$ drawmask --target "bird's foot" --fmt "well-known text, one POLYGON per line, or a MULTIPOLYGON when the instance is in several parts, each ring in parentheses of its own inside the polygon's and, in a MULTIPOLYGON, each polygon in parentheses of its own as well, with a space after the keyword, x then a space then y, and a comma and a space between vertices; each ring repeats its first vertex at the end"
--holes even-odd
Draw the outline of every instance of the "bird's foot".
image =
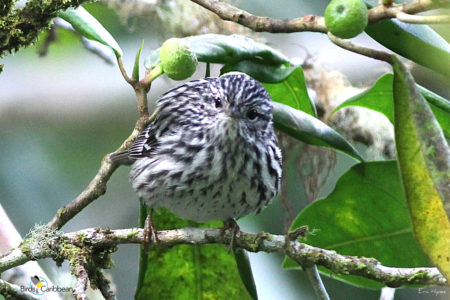
POLYGON ((153 209, 151 209, 145 220, 143 231, 144 237, 143 242, 143 246, 145 251, 148 252, 149 249, 148 249, 152 241, 152 235, 154 235, 155 244, 156 243, 160 242, 159 241, 158 235, 154 225, 153 218, 153 209))
POLYGON ((223 228, 222 229, 223 231, 230 230, 231 232, 231 236, 230 243, 228 246, 227 251, 230 253, 233 248, 234 248, 236 235, 240 232, 240 228, 236 221, 234 219, 230 218, 231 219, 226 220, 223 228))

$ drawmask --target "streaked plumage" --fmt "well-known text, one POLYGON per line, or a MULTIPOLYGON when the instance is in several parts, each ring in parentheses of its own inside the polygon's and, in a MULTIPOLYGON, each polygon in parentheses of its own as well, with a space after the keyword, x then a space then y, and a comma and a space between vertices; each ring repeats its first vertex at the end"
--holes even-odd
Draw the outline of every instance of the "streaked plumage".
MULTIPOLYGON (((270 97, 261 84, 245 74, 231 74, 216 78, 207 78, 188 82, 169 91, 156 101, 161 110, 154 121, 141 134, 126 154, 127 158, 135 161, 131 170, 131 181, 141 200, 154 209, 159 206, 167 208, 182 218, 200 222, 212 220, 224 220, 241 217, 252 212, 258 212, 270 202, 279 191, 281 174, 281 153, 278 146, 272 123, 272 107, 270 97)), ((116 159, 124 156, 119 154, 116 159)))

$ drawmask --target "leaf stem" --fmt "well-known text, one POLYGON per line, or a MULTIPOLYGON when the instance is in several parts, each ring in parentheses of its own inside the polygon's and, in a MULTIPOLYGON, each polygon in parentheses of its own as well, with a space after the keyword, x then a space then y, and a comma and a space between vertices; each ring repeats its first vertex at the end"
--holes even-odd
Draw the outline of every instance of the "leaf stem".
POLYGON ((118 57, 117 60, 119 69, 120 69, 122 75, 126 82, 130 84, 131 85, 135 84, 138 81, 129 77, 123 64, 123 62, 122 57, 118 57))
POLYGON ((384 61, 391 64, 393 63, 393 55, 383 51, 377 50, 370 48, 363 47, 359 45, 357 45, 352 42, 348 40, 339 38, 334 35, 330 32, 328 32, 328 36, 331 41, 338 46, 352 52, 354 52, 371 58, 384 61))
POLYGON ((417 24, 435 24, 450 23, 450 16, 448 15, 415 15, 409 14, 402 12, 400 12, 396 14, 396 18, 401 21, 406 23, 417 24))
POLYGON ((144 86, 150 88, 151 83, 158 77, 164 73, 163 69, 162 69, 161 65, 156 65, 151 71, 147 73, 145 77, 139 82, 144 86))
POLYGON ((314 290, 318 300, 330 300, 330 298, 326 290, 319 273, 316 265, 311 266, 313 267, 308 267, 304 268, 305 273, 306 273, 308 278, 310 281, 314 290))

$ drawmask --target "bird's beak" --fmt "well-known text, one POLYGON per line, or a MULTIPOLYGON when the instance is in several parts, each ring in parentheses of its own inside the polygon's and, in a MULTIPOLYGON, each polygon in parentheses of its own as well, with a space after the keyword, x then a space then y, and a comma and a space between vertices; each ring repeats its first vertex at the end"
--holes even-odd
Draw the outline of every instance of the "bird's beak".
POLYGON ((237 107, 232 107, 229 112, 229 116, 234 119, 238 119, 240 115, 239 108, 237 107))

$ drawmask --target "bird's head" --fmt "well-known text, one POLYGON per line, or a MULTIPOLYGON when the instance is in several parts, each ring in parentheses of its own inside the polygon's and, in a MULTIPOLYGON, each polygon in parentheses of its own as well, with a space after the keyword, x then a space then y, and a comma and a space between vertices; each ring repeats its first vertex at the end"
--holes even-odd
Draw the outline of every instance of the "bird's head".
POLYGON ((214 95, 212 101, 218 117, 227 120, 225 126, 229 126, 234 127, 239 130, 241 135, 247 135, 251 138, 262 137, 271 132, 272 128, 272 112, 273 108, 270 97, 267 92, 261 84, 246 74, 240 73, 231 73, 222 76, 217 79, 217 84, 212 89, 214 95))

